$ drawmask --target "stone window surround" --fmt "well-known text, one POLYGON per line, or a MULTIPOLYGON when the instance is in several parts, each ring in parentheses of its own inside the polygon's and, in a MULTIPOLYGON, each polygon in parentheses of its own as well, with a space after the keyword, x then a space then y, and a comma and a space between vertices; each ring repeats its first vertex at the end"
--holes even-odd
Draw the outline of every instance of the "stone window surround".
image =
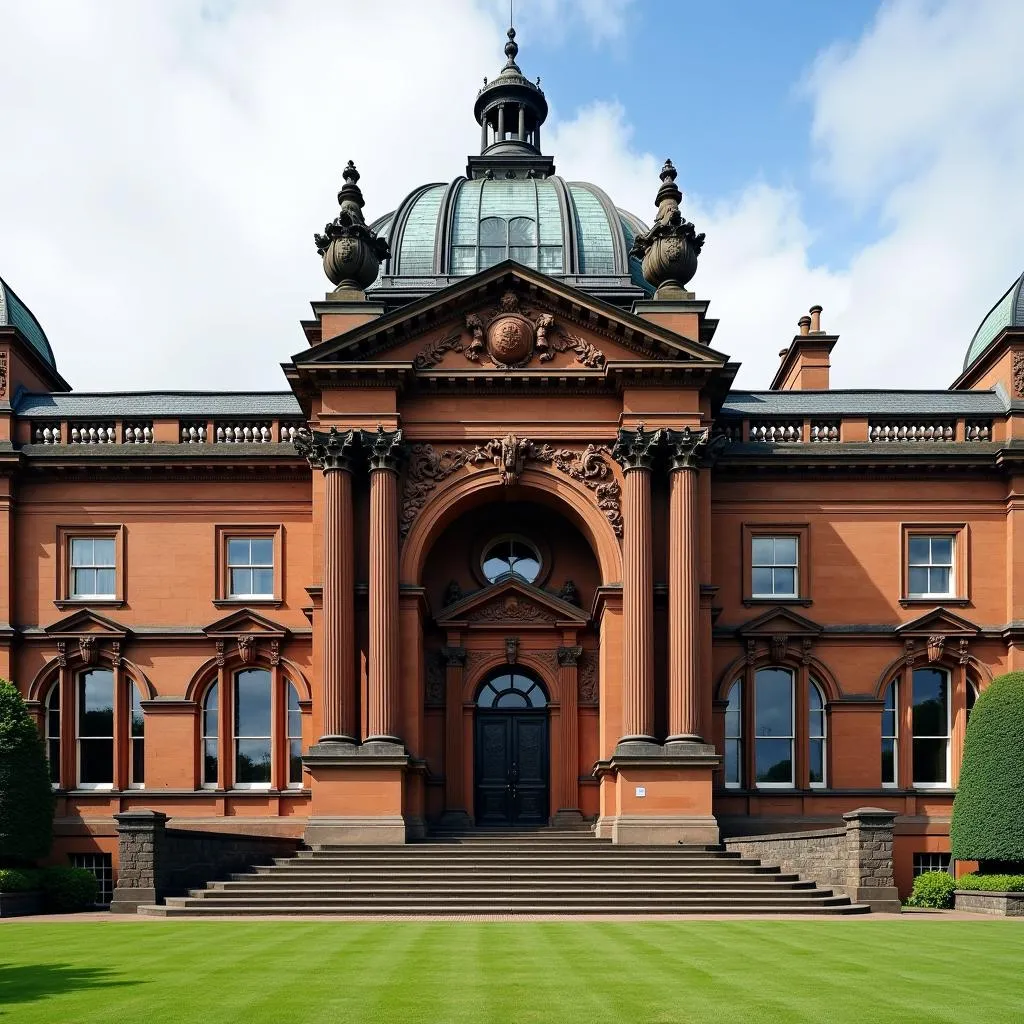
POLYGON ((235 524, 215 526, 215 571, 213 604, 218 607, 249 606, 280 607, 283 602, 283 577, 284 533, 283 524, 263 524, 235 524), (266 538, 273 538, 273 571, 274 587, 273 594, 268 596, 231 596, 230 583, 227 561, 228 540, 234 538, 266 538))
POLYGON ((59 524, 56 529, 56 593, 54 603, 60 609, 85 606, 122 607, 126 600, 126 552, 127 532, 123 524, 93 524, 81 525, 59 524), (73 596, 71 582, 71 541, 76 538, 92 538, 115 539, 115 594, 109 597, 84 596, 80 597, 73 596))
POLYGON ((961 522, 901 522, 900 527, 900 597, 899 604, 904 607, 920 605, 945 605, 962 606, 970 604, 970 533, 968 523, 961 522), (953 566, 952 579, 954 591, 952 595, 933 595, 911 596, 909 590, 909 541, 912 536, 953 536, 953 566))
POLYGON ((745 607, 764 605, 792 605, 811 606, 810 567, 811 552, 810 539, 810 524, 806 522, 781 522, 760 521, 741 523, 742 565, 742 602, 745 607), (752 582, 752 551, 754 538, 781 536, 797 538, 797 596, 754 596, 752 582))

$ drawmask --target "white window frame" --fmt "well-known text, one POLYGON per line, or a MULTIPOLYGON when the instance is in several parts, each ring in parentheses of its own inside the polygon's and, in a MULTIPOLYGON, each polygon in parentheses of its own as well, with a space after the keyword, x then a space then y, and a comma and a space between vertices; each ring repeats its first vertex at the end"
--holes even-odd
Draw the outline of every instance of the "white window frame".
POLYGON ((61 690, 61 681, 59 675, 47 691, 43 706, 45 726, 44 731, 44 739, 47 753, 48 767, 51 771, 51 788, 57 790, 61 788, 63 751, 62 723, 63 705, 61 690), (51 747, 55 743, 57 750, 56 779, 53 779, 53 763, 50 757, 51 747), (55 734, 51 728, 51 716, 55 712, 57 717, 57 730, 55 734), (51 704, 54 696, 57 696, 57 707, 52 709, 51 704))
POLYGON ((882 788, 899 789, 900 765, 899 747, 900 743, 900 678, 893 678, 888 687, 883 693, 883 703, 882 722, 884 728, 885 716, 885 709, 884 705, 887 694, 892 691, 893 697, 893 735, 888 735, 883 731, 881 737, 882 741, 893 740, 893 781, 882 781, 882 788))
POLYGON ((241 735, 238 730, 238 675, 254 669, 244 669, 234 672, 231 677, 232 761, 231 769, 232 773, 231 787, 236 790, 260 790, 265 791, 273 789, 274 783, 274 673, 270 670, 259 665, 252 667, 258 671, 266 672, 270 680, 270 735, 241 735), (267 740, 270 748, 270 778, 265 782, 242 782, 237 779, 239 745, 242 740, 267 740))
POLYGON ((725 788, 732 789, 742 789, 744 773, 743 724, 743 714, 744 688, 743 679, 741 678, 735 681, 728 691, 727 702, 731 702, 733 692, 737 693, 737 707, 735 713, 738 724, 735 736, 729 733, 729 724, 730 712, 727 707, 725 714, 724 737, 726 748, 731 741, 737 744, 737 764, 739 778, 735 781, 727 781, 725 765, 723 762, 723 775, 725 788))
POLYGON ((108 601, 117 599, 118 582, 117 577, 117 537, 107 534, 98 535, 73 535, 68 538, 68 588, 69 598, 74 601, 102 600, 108 601), (113 575, 113 586, 109 592, 87 592, 77 590, 77 574, 79 570, 95 572, 97 581, 99 571, 108 569, 113 575), (96 541, 109 541, 113 551, 113 562, 109 564, 100 564, 95 561, 95 545, 96 541), (89 540, 93 545, 92 561, 88 563, 75 564, 75 551, 77 543, 89 540))
POLYGON ((796 784, 795 780, 796 764, 795 757, 796 735, 796 717, 795 708, 797 685, 797 676, 793 669, 783 665, 762 665, 753 674, 753 705, 752 710, 754 727, 753 746, 753 778, 754 788, 769 790, 794 790, 796 784), (758 731, 757 714, 757 677, 760 672, 773 670, 787 672, 790 679, 790 699, 791 731, 789 736, 791 773, 789 782, 762 782, 757 779, 758 772, 757 759, 757 740, 762 739, 786 740, 787 736, 761 736, 758 731))
POLYGON ((220 740, 222 725, 220 680, 216 678, 207 685, 200 707, 200 789, 217 790, 221 775, 221 751, 220 740), (214 741, 217 758, 217 777, 211 782, 206 781, 206 747, 209 740, 214 741), (213 709, 216 715, 217 727, 214 733, 209 733, 207 720, 208 702, 213 691, 217 691, 214 698, 213 709))
POLYGON ((828 781, 827 764, 828 739, 827 704, 824 691, 812 677, 808 676, 807 683, 808 722, 807 731, 807 760, 808 782, 809 788, 816 789, 826 789, 828 781), (811 756, 811 743, 819 739, 822 746, 822 779, 819 783, 810 780, 811 756), (810 723, 814 710, 811 705, 811 692, 816 692, 821 702, 821 735, 816 735, 812 732, 810 723))
POLYGON ((302 771, 301 766, 298 782, 291 779, 291 743, 298 739, 301 756, 302 744, 302 713, 299 704, 299 690, 291 680, 283 679, 285 690, 285 705, 284 709, 285 717, 285 776, 287 789, 299 790, 303 788, 302 771), (292 715, 297 716, 297 732, 293 733, 291 722, 292 715), (297 708, 294 712, 290 709, 291 697, 294 693, 297 708))
POLYGON ((751 598, 756 599, 783 600, 800 598, 800 535, 784 533, 774 534, 759 534, 751 536, 750 565, 751 598), (776 569, 791 569, 793 573, 793 592, 777 592, 767 593, 756 591, 754 584, 756 569, 772 569, 773 590, 774 589, 776 569), (780 563, 775 560, 775 542, 779 540, 792 540, 795 546, 796 555, 794 563, 780 563), (756 562, 754 552, 757 542, 772 541, 773 551, 773 560, 772 564, 756 562))
MULTIPOLYGON (((934 598, 953 598, 957 596, 956 564, 957 560, 957 533, 938 532, 934 534, 915 532, 908 537, 907 546, 907 597, 912 600, 926 600, 934 598), (914 591, 910 586, 911 572, 913 568, 936 569, 948 569, 949 588, 944 592, 930 590, 923 592, 914 591), (929 563, 913 564, 910 560, 910 549, 913 542, 927 539, 929 543, 929 563), (949 565, 932 561, 932 544, 935 539, 950 540, 950 560, 949 565)), ((928 577, 930 583, 931 575, 929 570, 928 577)))
MULTIPOLYGON (((925 740, 945 740, 945 782, 922 782, 912 779, 912 787, 916 790, 948 790, 952 788, 951 779, 952 717, 953 680, 951 671, 944 668, 932 669, 932 671, 938 671, 945 677, 946 693, 946 732, 944 736, 918 736, 911 727, 911 768, 913 768, 914 754, 913 745, 918 739, 925 740)), ((916 670, 912 669, 910 675, 910 699, 911 723, 913 720, 913 675, 916 670)))
POLYGON ((145 781, 136 781, 134 769, 135 759, 135 743, 141 744, 143 760, 143 774, 145 774, 145 714, 141 708, 142 694, 141 690, 135 681, 129 678, 125 680, 127 687, 127 719, 128 767, 129 789, 140 790, 145 788, 145 781), (139 713, 142 719, 142 731, 136 736, 134 719, 135 701, 136 694, 139 699, 139 713))
POLYGON ((247 535, 243 534, 232 534, 226 537, 226 548, 224 553, 227 578, 226 582, 228 599, 233 600, 273 600, 275 596, 275 545, 273 536, 266 534, 247 535), (233 569, 249 570, 251 580, 255 570, 269 570, 271 578, 270 590, 266 592, 247 592, 235 591, 234 584, 233 569), (266 541, 270 544, 271 558, 269 563, 253 562, 252 541, 266 541), (244 541, 249 544, 249 561, 244 563, 232 563, 231 558, 231 550, 232 542, 244 541))
POLYGON ((100 668, 86 670, 76 674, 74 678, 74 706, 75 722, 76 788, 83 791, 111 791, 115 789, 115 779, 117 772, 117 745, 116 678, 115 674, 109 669, 100 668), (109 671, 112 678, 112 734, 108 736, 94 736, 82 737, 81 732, 81 698, 80 691, 85 681, 85 677, 93 671, 109 671), (82 772, 81 746, 83 739, 87 742, 110 739, 112 751, 111 773, 112 778, 110 783, 84 783, 81 778, 82 772))

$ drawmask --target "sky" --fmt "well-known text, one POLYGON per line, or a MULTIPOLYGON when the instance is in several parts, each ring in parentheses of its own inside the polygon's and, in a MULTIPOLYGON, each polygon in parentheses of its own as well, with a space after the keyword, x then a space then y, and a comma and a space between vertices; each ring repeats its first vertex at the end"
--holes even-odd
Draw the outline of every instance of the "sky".
MULTIPOLYGON (((419 183, 454 179, 480 141, 471 105, 484 76, 494 76, 503 64, 508 0, 13 0, 0 0, 2 155, 0 159, 0 274, 38 316, 55 351, 60 371, 75 390, 285 389, 280 365, 305 346, 298 323, 329 288, 311 237, 335 213, 342 168, 350 158, 358 164, 368 220, 390 210, 419 183)), ((975 327, 1024 268, 1024 3, 1014 0, 517 0, 515 17, 523 72, 541 81, 552 110, 542 137, 562 176, 596 182, 621 206, 650 222, 661 163, 669 156, 679 170, 685 213, 708 237, 691 287, 721 322, 712 345, 742 364, 737 387, 766 388, 802 313, 820 303, 824 329, 841 335, 833 355, 833 387, 944 388, 956 378, 975 327)))

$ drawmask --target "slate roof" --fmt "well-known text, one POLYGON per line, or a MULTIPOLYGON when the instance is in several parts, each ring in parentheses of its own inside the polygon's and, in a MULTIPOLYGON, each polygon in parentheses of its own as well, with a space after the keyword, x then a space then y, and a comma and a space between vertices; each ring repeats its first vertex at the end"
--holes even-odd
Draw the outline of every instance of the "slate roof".
POLYGON ((303 417, 297 398, 290 392, 184 392, 39 393, 22 392, 15 400, 14 411, 20 416, 65 418, 136 417, 174 418, 179 417, 303 417))
POLYGON ((988 416, 1004 413, 1008 406, 1006 395, 1000 388, 977 391, 892 391, 870 390, 792 391, 731 391, 721 408, 721 414, 730 417, 877 416, 926 416, 943 415, 988 416))
POLYGON ((999 334, 1006 328, 1024 326, 1024 273, 1014 282, 984 318, 972 339, 964 360, 964 370, 968 369, 984 353, 999 334))
POLYGON ((55 358, 44 331, 31 310, 23 303, 9 286, 0 277, 0 326, 12 326, 18 329, 48 365, 56 369, 55 358))

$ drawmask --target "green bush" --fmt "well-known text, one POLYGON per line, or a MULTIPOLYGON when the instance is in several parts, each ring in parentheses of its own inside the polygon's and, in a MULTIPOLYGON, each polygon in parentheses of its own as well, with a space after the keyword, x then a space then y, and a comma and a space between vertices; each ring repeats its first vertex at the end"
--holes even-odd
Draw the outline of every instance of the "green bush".
POLYGON ((39 872, 32 870, 6 869, 0 869, 0 892, 19 892, 32 891, 40 888, 39 872))
POLYGON ((978 698, 971 715, 966 733, 959 787, 955 798, 951 826, 952 855, 955 859, 1024 864, 1024 758, 1020 755, 1024 747, 1024 672, 1012 672, 996 678, 978 698))
POLYGON ((1024 892, 1024 875, 988 874, 971 873, 963 876, 957 880, 957 888, 967 890, 977 890, 999 892, 1024 892))
POLYGON ((932 871, 922 873, 915 878, 911 895, 906 902, 906 906, 912 907, 938 909, 952 909, 954 900, 954 892, 957 887, 957 883, 949 873, 942 871, 932 871))
POLYGON ((44 744, 37 727, 16 688, 6 681, 0 680, 0 866, 19 866, 35 862, 48 854, 52 843, 54 800, 44 744))
POLYGON ((97 881, 95 875, 86 869, 57 866, 41 869, 39 873, 47 909, 53 912, 65 913, 79 911, 91 908, 96 904, 99 894, 97 881))

